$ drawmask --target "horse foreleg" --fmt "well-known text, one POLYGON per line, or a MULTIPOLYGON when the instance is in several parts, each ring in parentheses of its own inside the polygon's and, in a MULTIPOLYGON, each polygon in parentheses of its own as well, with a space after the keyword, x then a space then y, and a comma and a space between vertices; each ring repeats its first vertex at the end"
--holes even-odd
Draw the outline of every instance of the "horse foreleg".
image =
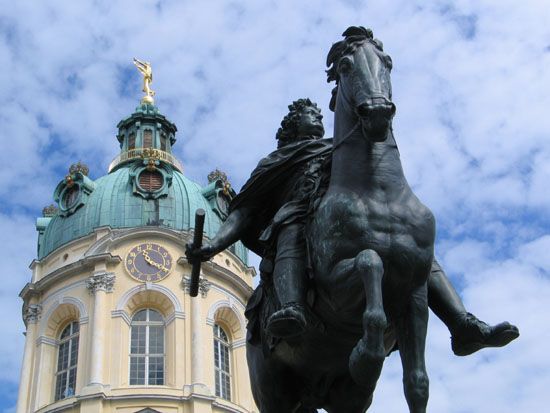
POLYGON ((382 289, 382 281, 384 270, 382 261, 379 255, 373 250, 364 250, 357 255, 354 261, 354 270, 356 274, 363 281, 366 300, 366 308, 363 315, 363 336, 356 345, 351 354, 349 361, 349 369, 352 377, 356 383, 364 387, 367 392, 371 393, 375 390, 376 383, 380 375, 385 357, 384 338, 387 322, 383 306, 382 289))
POLYGON ((405 396, 411 413, 425 413, 429 394, 429 381, 425 365, 425 344, 428 320, 427 289, 426 284, 414 290, 410 302, 403 316, 398 319, 396 323, 396 332, 403 369, 403 381, 405 396))

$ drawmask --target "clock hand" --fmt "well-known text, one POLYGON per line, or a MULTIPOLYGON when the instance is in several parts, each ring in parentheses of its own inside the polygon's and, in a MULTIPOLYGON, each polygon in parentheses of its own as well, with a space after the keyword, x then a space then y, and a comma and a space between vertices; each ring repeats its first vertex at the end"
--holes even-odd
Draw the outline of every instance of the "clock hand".
POLYGON ((151 259, 146 251, 143 251, 143 255, 146 262, 151 265, 158 269, 168 272, 168 269, 162 265, 157 263, 151 259))
POLYGON ((146 251, 143 251, 142 253, 146 262, 151 265, 154 266, 156 266, 154 261, 151 259, 146 251))

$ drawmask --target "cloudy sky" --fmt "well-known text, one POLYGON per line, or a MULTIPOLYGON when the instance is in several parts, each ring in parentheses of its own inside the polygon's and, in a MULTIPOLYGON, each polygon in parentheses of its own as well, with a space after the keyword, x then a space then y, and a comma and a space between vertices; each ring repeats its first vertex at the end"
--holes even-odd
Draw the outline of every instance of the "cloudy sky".
MULTIPOLYGON (((18 293, 31 276, 27 266, 36 255, 35 219, 52 199, 53 190, 72 162, 82 160, 90 166, 92 179, 103 175, 119 148, 115 137, 117 121, 131 113, 141 97, 140 77, 132 64, 133 56, 153 62, 157 106, 179 127, 175 153, 184 163, 186 176, 205 184, 208 172, 217 167, 227 172, 234 187, 239 189, 259 159, 275 148, 274 135, 289 102, 304 96, 318 102, 325 116, 327 135, 332 133, 332 115, 328 109, 331 86, 326 83, 324 60, 330 46, 350 24, 371 27, 394 60, 393 87, 397 111, 394 127, 406 174, 418 197, 434 211, 438 225, 436 253, 470 310, 491 324, 506 319, 519 325, 522 337, 504 349, 484 351, 463 359, 451 354, 448 330, 432 315, 429 324, 427 360, 431 383, 430 412, 468 413, 487 412, 513 413, 543 411, 550 401, 550 358, 546 349, 550 340, 550 186, 550 4, 548 0, 449 0, 185 1, 3 1, 0 10, 0 98, 0 129, 3 149, 0 153, 0 230, 4 240, 0 254, 4 270, 0 291, 2 315, 0 325, 4 339, 0 341, 0 412, 13 412, 24 340, 18 293)), ((398 356, 389 357, 370 412, 406 412, 398 356)))

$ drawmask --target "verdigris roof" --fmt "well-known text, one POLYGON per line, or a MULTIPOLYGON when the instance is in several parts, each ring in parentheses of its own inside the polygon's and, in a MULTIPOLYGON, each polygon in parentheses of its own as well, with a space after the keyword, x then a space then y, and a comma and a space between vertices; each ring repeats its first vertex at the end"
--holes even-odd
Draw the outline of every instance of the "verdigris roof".
MULTIPOLYGON (((110 165, 108 174, 93 181, 88 176, 89 169, 81 163, 72 165, 67 176, 57 186, 54 196, 59 208, 52 205, 44 209, 44 217, 37 219, 38 241, 38 259, 42 258, 66 243, 89 234, 99 227, 109 227, 114 229, 155 226, 178 230, 189 230, 194 227, 195 211, 200 208, 206 211, 204 232, 210 239, 215 235, 227 213, 227 205, 234 193, 227 181, 225 174, 218 172, 209 177, 209 184, 204 188, 184 176, 180 162, 172 155, 172 146, 176 141, 176 126, 163 116, 155 105, 142 102, 133 114, 119 123, 117 138, 120 144, 121 152, 110 165)), ((240 242, 230 248, 243 262, 247 263, 247 251, 240 242)))
MULTIPOLYGON (((131 166, 120 168, 94 181, 95 187, 88 197, 86 203, 69 215, 65 216, 58 214, 50 218, 39 218, 38 225, 44 231, 39 240, 38 258, 41 259, 59 247, 68 242, 91 233, 97 228, 105 226, 113 228, 129 228, 141 226, 158 226, 178 230, 188 230, 194 227, 195 212, 199 207, 206 211, 204 230, 206 235, 210 238, 214 236, 222 223, 221 219, 212 209, 211 205, 203 195, 204 189, 198 184, 190 180, 177 170, 172 171, 172 181, 166 196, 155 199, 146 199, 135 194, 130 183, 131 166)), ((246 263, 246 251, 239 242, 235 247, 237 255, 246 263)))

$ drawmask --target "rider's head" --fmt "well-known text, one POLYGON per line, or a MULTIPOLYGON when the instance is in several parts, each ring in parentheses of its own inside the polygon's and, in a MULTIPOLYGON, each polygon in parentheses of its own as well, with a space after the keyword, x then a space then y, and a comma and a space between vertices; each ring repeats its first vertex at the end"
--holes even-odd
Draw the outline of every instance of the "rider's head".
POLYGON ((308 98, 295 101, 288 106, 289 112, 284 118, 276 135, 278 142, 278 147, 280 148, 286 145, 301 140, 318 139, 324 136, 324 130, 321 112, 317 105, 308 98))

